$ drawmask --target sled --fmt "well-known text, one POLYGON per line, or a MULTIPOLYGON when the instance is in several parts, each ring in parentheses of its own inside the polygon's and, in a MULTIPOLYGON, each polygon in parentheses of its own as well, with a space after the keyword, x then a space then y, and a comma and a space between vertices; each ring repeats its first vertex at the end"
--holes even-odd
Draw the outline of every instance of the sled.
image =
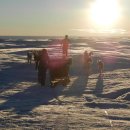
POLYGON ((61 85, 65 86, 70 82, 69 75, 69 69, 72 62, 72 58, 68 58, 58 59, 54 58, 56 59, 51 59, 49 65, 50 79, 50 83, 51 87, 56 87, 57 85, 61 85))

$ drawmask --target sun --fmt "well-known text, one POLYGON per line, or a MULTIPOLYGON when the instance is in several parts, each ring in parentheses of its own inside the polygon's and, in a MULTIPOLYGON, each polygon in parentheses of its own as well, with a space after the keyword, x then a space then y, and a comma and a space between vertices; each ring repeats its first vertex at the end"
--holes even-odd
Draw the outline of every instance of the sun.
POLYGON ((117 22, 118 18, 119 18, 120 12, 118 2, 118 0, 97 0, 93 3, 92 4, 90 10, 90 16, 93 22, 99 26, 110 26, 116 22, 117 22))

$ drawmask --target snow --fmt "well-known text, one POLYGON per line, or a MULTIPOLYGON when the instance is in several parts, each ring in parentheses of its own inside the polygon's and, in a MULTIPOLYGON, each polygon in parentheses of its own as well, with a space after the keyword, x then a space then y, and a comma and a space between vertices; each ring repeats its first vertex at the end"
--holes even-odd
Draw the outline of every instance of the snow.
POLYGON ((50 40, 45 42, 49 42, 45 44, 39 41, 39 44, 30 43, 30 41, 22 41, 22 43, 16 42, 8 43, 6 46, 6 43, 0 43, 0 129, 4 130, 13 129, 21 129, 34 130, 38 129, 49 130, 104 130, 108 129, 117 130, 126 130, 130 129, 130 92, 130 54, 129 50, 130 46, 128 43, 126 44, 120 39, 107 42, 105 38, 104 41, 93 42, 95 43, 87 41, 83 43, 83 39, 76 42, 71 42, 69 53, 72 58, 72 64, 70 68, 70 77, 71 81, 66 87, 59 85, 55 88, 49 88, 49 80, 46 81, 46 87, 41 87, 37 82, 37 72, 34 64, 27 64, 26 56, 27 50, 38 49, 45 47, 49 49, 51 48, 50 40), (93 58, 92 71, 89 77, 86 76, 85 69, 83 65, 83 54, 84 50, 93 51, 93 58), (99 76, 97 69, 97 59, 101 58, 104 61, 105 67, 103 76, 99 76))

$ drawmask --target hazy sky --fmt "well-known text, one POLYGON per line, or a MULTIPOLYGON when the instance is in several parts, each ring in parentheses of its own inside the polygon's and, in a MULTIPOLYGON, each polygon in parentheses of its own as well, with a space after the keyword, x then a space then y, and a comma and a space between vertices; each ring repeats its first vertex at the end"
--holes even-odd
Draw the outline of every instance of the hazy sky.
MULTIPOLYGON (((90 33, 94 33, 95 29, 94 24, 96 25, 96 23, 90 21, 90 7, 91 3, 93 3, 98 0, 0 0, 0 35, 37 35, 35 36, 40 35, 40 36, 47 35, 62 35, 62 36, 66 34, 71 35, 86 35, 90 33)), ((127 32, 128 33, 129 33, 130 27, 130 0, 118 0, 120 8, 121 8, 120 17, 111 27, 114 31, 122 30, 127 32)), ((104 28, 108 29, 106 26, 104 28)), ((103 29, 102 27, 101 30, 103 29)))

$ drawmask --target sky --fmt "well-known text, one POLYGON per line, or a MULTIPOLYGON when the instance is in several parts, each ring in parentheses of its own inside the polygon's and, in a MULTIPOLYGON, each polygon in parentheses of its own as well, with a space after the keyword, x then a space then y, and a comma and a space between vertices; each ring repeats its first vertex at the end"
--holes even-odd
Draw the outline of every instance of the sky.
MULTIPOLYGON (((118 10, 115 10, 108 6, 107 10, 106 11, 105 7, 107 5, 99 5, 99 1, 100 1, 100 4, 101 4, 103 0, 7 0, 0 0, 0 35, 3 36, 38 36, 62 36, 66 34, 71 35, 82 36, 91 35, 99 33, 109 33, 113 34, 116 33, 125 34, 129 34, 130 30, 130 0, 114 0, 118 2, 118 10), (117 12, 116 11, 118 12, 119 16, 116 20, 113 12, 117 12), (104 12, 109 15, 107 16, 103 16, 105 15, 101 13, 104 12), (110 23, 105 22, 108 21, 113 18, 114 19, 109 22, 112 22, 110 23), (91 17, 92 16, 94 17, 93 21, 91 17), (93 11, 94 13, 91 12, 93 11), (98 18, 96 17, 99 16, 98 18), (100 21, 99 19, 100 16, 100 21)), ((113 5, 113 2, 109 4, 113 5)), ((104 0, 107 1, 111 1, 109 0, 104 0)))

